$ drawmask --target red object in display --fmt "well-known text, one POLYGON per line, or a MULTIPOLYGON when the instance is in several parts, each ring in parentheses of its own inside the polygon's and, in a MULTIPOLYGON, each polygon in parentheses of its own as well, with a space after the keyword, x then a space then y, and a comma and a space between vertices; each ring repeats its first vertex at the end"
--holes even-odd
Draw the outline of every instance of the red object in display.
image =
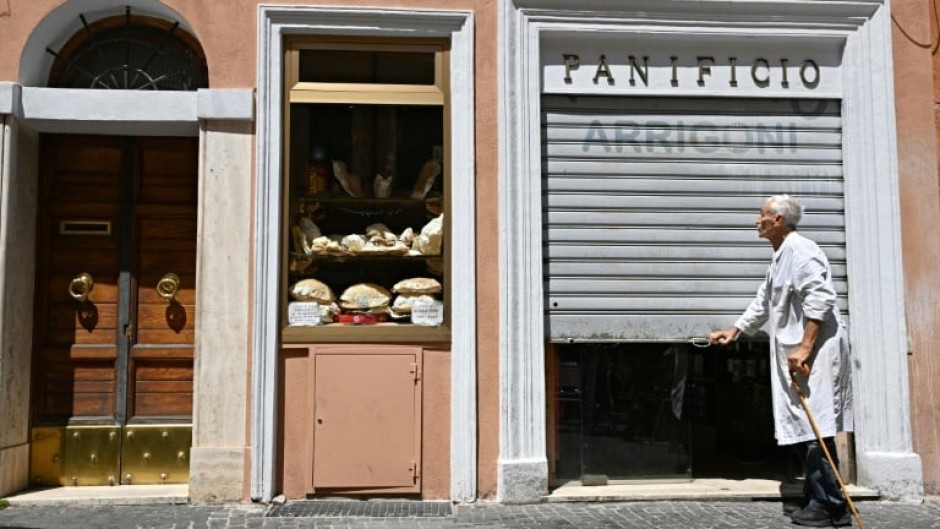
POLYGON ((336 321, 339 323, 368 324, 378 323, 387 321, 389 315, 382 313, 384 314, 354 313, 349 313, 345 314, 341 314, 336 317, 336 321))

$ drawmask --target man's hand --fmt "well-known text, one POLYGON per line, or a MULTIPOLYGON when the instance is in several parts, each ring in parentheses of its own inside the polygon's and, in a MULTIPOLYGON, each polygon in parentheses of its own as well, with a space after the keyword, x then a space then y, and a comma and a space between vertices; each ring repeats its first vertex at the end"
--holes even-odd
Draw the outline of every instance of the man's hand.
POLYGON ((814 349, 801 344, 795 351, 788 356, 788 367, 791 377, 796 373, 802 374, 805 376, 809 376, 812 367, 810 361, 814 349))
POLYGON ((736 338, 740 331, 737 327, 732 327, 724 330, 712 332, 709 336, 709 342, 713 345, 717 344, 724 346, 730 345, 736 338))
POLYGON ((809 376, 811 369, 811 359, 821 324, 820 320, 807 319, 805 325, 803 338, 800 344, 795 351, 788 356, 788 368, 792 378, 794 373, 800 373, 805 376, 809 376))

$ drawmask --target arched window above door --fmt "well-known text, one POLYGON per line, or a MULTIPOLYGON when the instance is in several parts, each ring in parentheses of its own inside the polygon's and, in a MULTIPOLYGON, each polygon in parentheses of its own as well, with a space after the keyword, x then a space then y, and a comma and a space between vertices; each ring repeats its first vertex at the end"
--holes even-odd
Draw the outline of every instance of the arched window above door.
POLYGON ((206 60, 198 41, 181 27, 179 23, 152 17, 134 15, 128 7, 123 15, 115 16, 88 23, 84 15, 80 15, 82 27, 59 51, 46 48, 55 58, 49 76, 48 87, 138 90, 168 90, 185 91, 208 87, 208 76, 206 60))

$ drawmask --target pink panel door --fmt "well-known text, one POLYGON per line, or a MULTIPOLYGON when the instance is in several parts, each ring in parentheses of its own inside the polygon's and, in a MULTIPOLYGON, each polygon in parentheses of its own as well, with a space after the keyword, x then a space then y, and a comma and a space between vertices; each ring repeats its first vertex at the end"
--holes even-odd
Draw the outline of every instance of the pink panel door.
POLYGON ((360 353, 332 354, 317 353, 315 363, 314 473, 314 488, 369 489, 393 488, 397 491, 411 490, 420 491, 420 405, 419 348, 412 351, 408 349, 396 349, 395 354, 364 354, 360 353))

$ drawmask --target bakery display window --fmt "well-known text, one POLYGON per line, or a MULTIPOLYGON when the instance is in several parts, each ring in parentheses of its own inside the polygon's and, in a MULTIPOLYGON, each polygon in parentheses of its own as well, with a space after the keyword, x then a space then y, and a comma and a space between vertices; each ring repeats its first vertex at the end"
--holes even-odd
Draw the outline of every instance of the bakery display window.
POLYGON ((446 79, 447 43, 427 41, 349 41, 335 40, 289 42, 286 60, 285 152, 283 226, 282 341, 289 342, 449 341, 448 177, 447 94, 442 79, 446 79))

